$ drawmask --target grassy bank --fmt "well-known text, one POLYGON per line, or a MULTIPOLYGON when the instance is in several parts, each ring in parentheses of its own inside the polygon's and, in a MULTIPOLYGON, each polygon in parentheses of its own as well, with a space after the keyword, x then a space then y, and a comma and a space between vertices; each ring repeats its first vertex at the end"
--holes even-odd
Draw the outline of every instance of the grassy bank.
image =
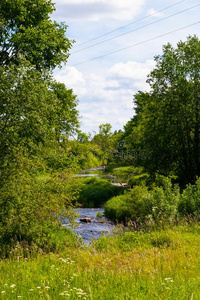
POLYGON ((102 237, 90 247, 85 248, 83 247, 72 246, 67 248, 63 251, 56 254, 51 253, 44 255, 40 254, 24 257, 19 254, 13 257, 0 262, 0 295, 1 299, 77 299, 156 299, 200 299, 200 280, 199 271, 200 267, 199 244, 200 225, 191 224, 193 225, 184 225, 163 231, 154 231, 149 233, 133 232, 127 232, 125 233, 120 230, 112 237, 102 237))

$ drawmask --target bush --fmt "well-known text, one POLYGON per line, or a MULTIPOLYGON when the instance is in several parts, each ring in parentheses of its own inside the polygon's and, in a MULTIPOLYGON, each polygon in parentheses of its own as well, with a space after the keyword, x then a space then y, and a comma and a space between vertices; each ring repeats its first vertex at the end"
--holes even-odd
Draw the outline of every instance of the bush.
POLYGON ((111 199, 106 203, 105 208, 105 216, 109 218, 114 221, 123 222, 127 222, 131 220, 136 222, 140 222, 151 221, 158 225, 164 222, 172 220, 176 216, 177 212, 177 208, 180 196, 179 189, 177 186, 174 189, 171 182, 167 177, 163 181, 163 187, 156 187, 149 191, 146 186, 136 186, 129 192, 125 193, 125 194, 111 199))
POLYGON ((18 243, 26 243, 29 245, 35 244, 44 249, 49 237, 53 231, 61 229, 60 215, 65 211, 66 216, 73 216, 72 203, 78 192, 78 183, 74 182, 74 178, 68 174, 61 174, 52 176, 47 180, 38 181, 37 177, 30 175, 31 164, 27 158, 21 161, 22 165, 17 169, 10 169, 10 173, 6 179, 5 175, 0 186, 0 243, 8 248, 18 243))
POLYGON ((183 216, 184 215, 199 215, 200 213, 200 177, 196 182, 196 184, 194 185, 188 185, 181 195, 179 203, 178 208, 179 213, 183 216))
POLYGON ((92 178, 86 179, 77 199, 78 203, 79 203, 86 207, 100 207, 107 201, 114 196, 118 195, 122 193, 123 193, 124 189, 113 185, 106 180, 93 177, 92 178))
POLYGON ((128 185, 132 187, 134 186, 141 185, 148 185, 148 181, 150 180, 150 175, 146 173, 143 174, 137 175, 136 175, 130 178, 128 182, 128 185))
POLYGON ((118 196, 111 199, 105 204, 105 216, 114 221, 122 222, 126 222, 130 220, 135 220, 135 221, 139 218, 148 214, 148 207, 146 201, 144 200, 147 196, 148 195, 148 191, 146 187, 139 186, 135 186, 130 192, 127 192, 123 195, 118 196))

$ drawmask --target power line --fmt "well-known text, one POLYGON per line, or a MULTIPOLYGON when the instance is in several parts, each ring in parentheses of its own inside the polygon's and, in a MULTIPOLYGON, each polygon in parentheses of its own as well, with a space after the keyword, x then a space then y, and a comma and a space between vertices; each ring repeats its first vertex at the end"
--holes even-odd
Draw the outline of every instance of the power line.
POLYGON ((138 43, 122 48, 105 54, 88 60, 72 65, 73 66, 81 65, 82 64, 95 60, 100 59, 106 56, 117 53, 130 48, 135 47, 142 44, 155 40, 162 37, 176 32, 187 28, 198 24, 200 23, 200 21, 193 23, 188 25, 172 31, 166 33, 155 37, 138 43))
POLYGON ((137 23, 148 18, 164 11, 181 3, 186 1, 188 0, 183 0, 179 1, 174 4, 164 8, 158 11, 148 15, 133 22, 127 24, 118 28, 103 34, 94 38, 77 45, 76 44, 73 48, 79 47, 85 44, 98 39, 105 36, 110 34, 111 33, 115 32, 129 26, 137 23))
POLYGON ((187 11, 196 7, 200 6, 200 4, 198 4, 183 10, 171 15, 158 20, 142 26, 121 34, 108 39, 94 44, 81 49, 73 52, 70 54, 74 54, 82 51, 93 47, 98 45, 109 41, 117 38, 128 34, 135 31, 139 30, 154 24, 158 23, 162 21, 170 18, 187 11))

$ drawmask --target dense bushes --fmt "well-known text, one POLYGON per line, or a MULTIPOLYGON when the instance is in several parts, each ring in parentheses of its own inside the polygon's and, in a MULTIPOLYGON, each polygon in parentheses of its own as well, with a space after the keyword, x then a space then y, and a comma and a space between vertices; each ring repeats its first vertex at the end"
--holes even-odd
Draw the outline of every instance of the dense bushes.
POLYGON ((115 196, 123 193, 124 189, 120 187, 115 186, 111 184, 106 180, 98 178, 93 177, 85 180, 82 188, 77 199, 78 203, 79 203, 86 207, 100 207, 107 201, 111 198, 115 196))
POLYGON ((200 212, 200 177, 196 182, 196 184, 194 185, 188 185, 186 189, 183 192, 180 198, 180 200, 178 206, 178 211, 179 211, 181 215, 198 215, 200 212))
POLYGON ((113 198, 106 203, 104 207, 105 207, 105 216, 114 221, 116 220, 120 222, 124 222, 128 220, 134 220, 143 215, 147 215, 149 213, 146 211, 149 207, 145 204, 145 200, 147 196, 148 192, 147 187, 137 186, 129 192, 127 192, 123 195, 120 195, 113 198))
POLYGON ((73 217, 72 204, 79 190, 79 184, 70 174, 66 173, 50 175, 50 173, 45 181, 38 179, 36 175, 31 174, 32 164, 34 162, 22 157, 17 166, 13 166, 14 169, 10 168, 9 176, 0 177, 2 180, 0 186, 1 195, 0 196, 0 241, 1 245, 6 245, 7 248, 13 247, 18 243, 26 242, 29 246, 34 244, 42 248, 46 248, 50 236, 52 236, 52 232, 59 231, 61 228, 60 215, 65 211, 66 216, 73 217))
POLYGON ((200 214, 200 179, 197 180, 196 185, 188 185, 181 195, 177 185, 173 186, 170 179, 163 177, 159 187, 155 187, 150 190, 145 186, 136 186, 130 191, 122 195, 113 198, 108 201, 105 206, 105 215, 114 221, 123 222, 132 221, 146 223, 150 222, 157 225, 171 222, 176 220, 176 217, 195 216, 200 214))

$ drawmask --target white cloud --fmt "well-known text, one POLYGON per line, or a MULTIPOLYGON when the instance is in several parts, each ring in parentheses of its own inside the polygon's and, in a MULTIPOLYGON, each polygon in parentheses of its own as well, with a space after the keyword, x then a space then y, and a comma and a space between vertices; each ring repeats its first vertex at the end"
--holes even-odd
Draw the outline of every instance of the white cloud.
POLYGON ((84 78, 83 79, 83 74, 80 72, 74 67, 64 67, 63 66, 62 71, 56 72, 58 73, 54 76, 57 81, 65 84, 68 89, 73 88, 75 94, 82 96, 80 95, 84 95, 88 92, 87 91, 84 78))
POLYGON ((134 4, 132 0, 100 0, 56 0, 56 7, 60 18, 64 18, 70 20, 74 19, 78 20, 80 19, 96 21, 107 18, 118 20, 127 20, 133 19, 133 17, 137 15, 147 0, 134 0, 134 4))
POLYGON ((155 66, 155 64, 154 60, 147 60, 146 62, 142 63, 131 61, 127 62, 126 64, 122 63, 118 63, 113 66, 109 71, 111 77, 118 78, 127 78, 135 80, 141 79, 139 80, 145 80, 147 76, 150 72, 155 66))
POLYGON ((118 129, 122 129, 124 124, 133 116, 133 95, 139 91, 137 90, 148 90, 148 86, 146 83, 146 78, 155 65, 154 60, 147 60, 146 62, 142 63, 131 61, 124 63, 118 63, 114 65, 109 69, 99 69, 98 75, 93 69, 89 69, 83 74, 74 67, 66 67, 59 71, 55 77, 58 81, 66 84, 67 88, 72 88, 77 95, 79 100, 79 104, 78 108, 81 116, 82 130, 86 132, 94 130, 97 131, 100 124, 105 123, 111 123, 113 126, 113 130, 118 129))
POLYGON ((117 82, 121 82, 121 85, 125 85, 130 88, 131 86, 137 93, 137 90, 149 90, 149 86, 146 82, 147 78, 147 75, 152 71, 155 66, 155 61, 153 60, 148 60, 143 63, 132 61, 130 61, 126 63, 118 63, 114 65, 114 66, 110 68, 109 73, 110 78, 114 79, 119 81, 117 82))

